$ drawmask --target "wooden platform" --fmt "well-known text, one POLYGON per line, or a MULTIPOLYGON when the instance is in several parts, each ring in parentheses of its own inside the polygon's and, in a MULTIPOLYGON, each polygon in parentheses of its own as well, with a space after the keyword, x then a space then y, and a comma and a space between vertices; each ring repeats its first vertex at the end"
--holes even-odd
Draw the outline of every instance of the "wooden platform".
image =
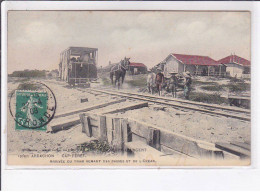
POLYGON ((106 111, 105 111, 100 114, 112 114, 120 112, 123 112, 135 109, 143 108, 144 107, 148 107, 148 103, 146 102, 136 102, 129 105, 126 105, 119 108, 113 109, 106 111))
POLYGON ((83 112, 85 112, 101 108, 114 104, 119 103, 126 101, 126 99, 118 99, 116 100, 104 103, 98 104, 96 105, 83 108, 77 109, 70 111, 65 112, 60 114, 55 115, 54 119, 55 118, 64 117, 75 114, 83 112))
POLYGON ((216 148, 218 148, 225 151, 238 156, 242 159, 247 158, 249 158, 251 156, 250 147, 246 145, 243 143, 237 143, 239 142, 231 143, 224 143, 220 142, 215 144, 216 148))
POLYGON ((250 96, 238 96, 230 95, 229 94, 228 99, 235 99, 248 100, 250 101, 251 100, 250 96))
POLYGON ((250 106, 251 98, 248 96, 228 96, 228 99, 231 106, 241 107, 248 108, 249 110, 250 106))
POLYGON ((223 153, 220 149, 216 148, 214 144, 206 142, 175 133, 171 131, 133 119, 129 118, 118 118, 111 115, 100 115, 89 112, 81 115, 82 131, 89 137, 93 136, 98 139, 104 141, 108 142, 114 149, 119 150, 124 150, 124 147, 131 148, 138 147, 139 144, 146 145, 142 147, 144 147, 148 150, 153 150, 153 153, 158 153, 155 155, 165 155, 169 154, 172 155, 179 156, 179 158, 189 158, 200 159, 205 158, 210 159, 223 159, 223 153), (138 143, 135 145, 136 141, 138 143), (149 146, 149 149, 146 147, 149 146))

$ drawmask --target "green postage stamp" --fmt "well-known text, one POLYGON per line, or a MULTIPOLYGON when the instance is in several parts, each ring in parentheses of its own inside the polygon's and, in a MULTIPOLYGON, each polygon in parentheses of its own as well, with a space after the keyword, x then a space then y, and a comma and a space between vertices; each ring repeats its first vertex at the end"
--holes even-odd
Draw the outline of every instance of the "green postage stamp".
POLYGON ((47 92, 29 91, 16 91, 16 109, 15 120, 17 121, 15 125, 15 129, 18 130, 34 129, 37 130, 46 130, 46 122, 47 122, 49 118, 49 114, 47 112, 48 95, 47 92))

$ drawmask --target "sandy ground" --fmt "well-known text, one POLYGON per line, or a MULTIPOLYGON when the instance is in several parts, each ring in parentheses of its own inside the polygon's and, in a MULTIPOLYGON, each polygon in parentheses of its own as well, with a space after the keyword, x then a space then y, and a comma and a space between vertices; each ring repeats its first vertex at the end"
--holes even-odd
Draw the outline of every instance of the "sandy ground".
MULTIPOLYGON (((130 117, 182 134, 198 139, 210 142, 225 142, 240 141, 238 142, 250 141, 250 122, 219 116, 219 117, 204 114, 197 112, 178 109, 175 108, 150 104, 149 107, 116 114, 125 117, 130 117)), ((86 135, 81 132, 81 125, 78 125, 68 130, 55 133, 48 133, 41 131, 25 130, 21 131, 17 131, 13 128, 15 123, 8 111, 8 128, 7 132, 8 138, 7 143, 8 149, 8 153, 35 152, 45 152, 52 151, 69 150, 75 148, 77 144, 80 144, 90 140, 86 135)), ((77 88, 71 88, 64 82, 52 80, 46 80, 45 82, 53 91, 57 99, 57 114, 66 111, 79 108, 86 107, 114 100, 116 97, 95 93, 83 92, 87 89, 77 88), (88 98, 88 102, 80 103, 80 98, 88 98)), ((8 92, 9 92, 16 88, 19 83, 9 82, 8 85, 8 92)), ((121 106, 122 104, 115 104, 98 110, 100 112, 121 106)), ((100 83, 95 83, 90 87, 101 87, 100 83)), ((123 90, 129 90, 129 88, 125 85, 123 90)), ((128 101, 123 104, 133 103, 128 101)))
POLYGON ((222 116, 213 116, 194 111, 183 110, 165 106, 153 105, 149 105, 151 106, 141 109, 128 111, 117 115, 128 118, 132 118, 167 129, 171 131, 201 140, 204 140, 208 142, 232 142, 237 141, 241 142, 248 141, 250 142, 250 122, 231 118, 227 118, 222 116))
MULTIPOLYGON (((7 143, 8 153, 12 154, 24 152, 28 153, 33 152, 41 152, 58 151, 63 150, 70 151, 70 149, 75 149, 77 145, 85 142, 90 140, 82 131, 81 124, 66 130, 55 133, 46 133, 45 131, 25 130, 15 130, 15 122, 10 114, 8 109, 7 139, 7 143)), ((50 80, 42 80, 53 91, 55 96, 57 100, 57 105, 56 114, 63 113, 63 112, 85 107, 87 107, 111 101, 117 99, 116 97, 83 92, 76 88, 71 88, 65 83, 60 81, 50 80), (80 103, 80 98, 88 98, 88 102, 80 103)), ((18 87, 19 83, 9 82, 8 85, 8 95, 10 92, 18 87)), ((109 106, 102 109, 98 109, 98 111, 104 111, 112 108, 113 106, 109 106)), ((48 125, 50 125, 56 121, 55 117, 48 125)), ((66 119, 76 116, 75 115, 70 117, 66 117, 66 119)), ((121 105, 115 105, 115 107, 121 105)))
MULTIPOLYGON (((224 87, 223 90, 219 91, 211 91, 202 89, 203 86, 212 86, 212 84, 210 83, 214 82, 220 86, 226 85, 230 83, 230 80, 227 78, 207 77, 208 76, 199 76, 195 77, 192 77, 193 82, 194 81, 198 81, 203 82, 205 83, 203 85, 197 84, 192 84, 192 91, 199 92, 197 93, 212 94, 218 94, 223 97, 227 98, 227 96, 231 95, 246 96, 250 96, 250 91, 234 92, 229 91, 229 89, 224 87), (206 83, 208 82, 209 84, 207 85, 206 83)), ((139 92, 143 90, 146 92, 147 89, 143 87, 134 87, 125 82, 121 88, 128 91, 132 91, 139 92)), ((184 99, 183 89, 182 88, 178 88, 177 91, 177 96, 178 98, 182 98, 184 99)), ((141 75, 131 76, 127 75, 125 79, 126 80, 133 80, 137 78, 138 77, 142 77, 147 75, 141 75)), ((171 97, 171 95, 170 93, 163 90, 162 95, 167 97, 171 97)), ((245 83, 249 83, 250 85, 250 81, 246 80, 244 80, 245 83)), ((102 75, 107 77, 110 75, 102 75)), ((114 88, 110 86, 109 86, 105 86, 107 87, 114 88)), ((156 92, 154 95, 158 95, 156 92)))
MULTIPOLYGON (((210 94, 214 94, 217 93, 224 97, 226 97, 230 95, 246 96, 250 96, 250 91, 232 92, 228 90, 230 89, 226 88, 222 89, 224 90, 218 91, 210 91, 201 89, 202 85, 197 85, 193 87, 194 91, 199 92, 210 94)), ((220 86, 226 85, 230 83, 230 80, 226 78, 206 77, 208 76, 199 76, 194 80, 196 80, 207 83, 208 82, 214 82, 218 84, 220 86)), ((245 83, 249 83, 250 85, 250 81, 246 80, 244 80, 245 83)), ((207 84, 203 85, 204 86, 207 84)))

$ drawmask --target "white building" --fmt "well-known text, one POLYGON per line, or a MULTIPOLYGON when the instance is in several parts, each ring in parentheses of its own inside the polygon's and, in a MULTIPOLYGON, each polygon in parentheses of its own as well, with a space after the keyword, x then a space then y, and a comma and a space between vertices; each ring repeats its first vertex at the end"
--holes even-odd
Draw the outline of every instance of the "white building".
POLYGON ((242 78, 245 77, 250 77, 250 68, 251 64, 250 61, 247 60, 243 58, 236 55, 231 55, 219 60, 218 62, 226 66, 226 72, 232 77, 242 78))
POLYGON ((193 75, 203 75, 208 76, 218 74, 225 71, 218 62, 207 56, 192 55, 176 54, 172 53, 168 55, 166 59, 156 66, 155 68, 160 66, 163 70, 165 76, 168 77, 170 76, 169 72, 175 72, 180 74, 184 72, 184 71, 188 71, 193 75))

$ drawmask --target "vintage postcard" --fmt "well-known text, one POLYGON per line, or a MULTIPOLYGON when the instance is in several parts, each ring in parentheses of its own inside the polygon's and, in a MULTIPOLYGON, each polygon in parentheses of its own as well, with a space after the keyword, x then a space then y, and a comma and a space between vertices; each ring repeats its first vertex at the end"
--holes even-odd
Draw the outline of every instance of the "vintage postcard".
POLYGON ((247 11, 8 11, 7 18, 7 130, 7 165, 12 166, 74 166, 97 167, 125 166, 150 167, 200 166, 249 166, 251 162, 251 113, 250 109, 251 63, 251 13, 247 11))

